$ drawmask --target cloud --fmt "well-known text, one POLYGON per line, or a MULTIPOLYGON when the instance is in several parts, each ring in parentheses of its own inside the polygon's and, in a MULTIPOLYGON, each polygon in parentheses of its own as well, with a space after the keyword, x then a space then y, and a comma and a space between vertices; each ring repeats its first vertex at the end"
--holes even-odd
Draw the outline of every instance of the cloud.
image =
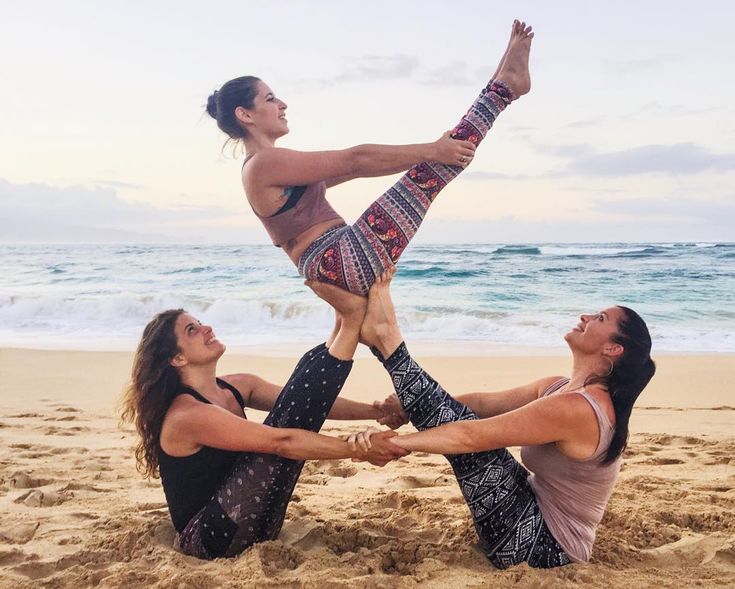
POLYGON ((687 197, 671 197, 667 198, 641 198, 621 200, 607 200, 599 201, 592 207, 592 211, 619 216, 624 216, 636 219, 646 218, 666 219, 683 221, 689 224, 709 224, 715 226, 735 226, 735 198, 730 198, 723 200, 706 200, 687 197))
POLYGON ((568 128, 583 128, 602 124, 606 121, 606 117, 602 116, 598 116, 590 118, 577 120, 562 126, 568 128))
POLYGON ((138 190, 144 188, 143 185, 130 183, 114 180, 106 180, 98 179, 94 181, 94 184, 101 186, 107 186, 112 188, 116 188, 138 190))
POLYGON ((688 197, 617 199, 597 199, 588 210, 557 208, 553 218, 537 219, 527 218, 524 214, 482 219, 460 219, 446 218, 439 224, 428 223, 423 226, 416 239, 418 243, 457 243, 510 241, 543 242, 609 242, 732 241, 732 228, 735 224, 735 193, 723 199, 706 201, 688 197))
POLYGON ((516 174, 506 174, 494 172, 474 171, 466 171, 460 177, 466 180, 477 181, 506 180, 523 180, 544 177, 549 177, 546 175, 516 174))
POLYGON ((723 107, 709 106, 711 107, 697 107, 685 106, 674 104, 664 104, 658 101, 653 101, 643 105, 640 109, 633 114, 633 116, 643 116, 650 117, 651 115, 660 116, 668 116, 683 117, 715 112, 723 110, 723 107))
POLYGON ((576 159, 569 164, 569 172, 592 176, 625 176, 650 173, 661 173, 673 175, 688 174, 695 174, 706 171, 735 171, 735 154, 716 154, 692 143, 681 143, 673 145, 648 145, 615 152, 597 154, 576 159))
POLYGON ((367 55, 352 59, 350 65, 342 72, 327 78, 312 80, 303 80, 299 82, 299 86, 307 87, 316 85, 321 87, 347 83, 372 82, 379 80, 390 80, 411 78, 419 68, 420 61, 417 57, 404 54, 396 54, 387 56, 367 55))
POLYGON ((477 76, 470 72, 468 64, 462 60, 456 60, 439 67, 426 68, 422 67, 420 58, 412 55, 403 54, 385 55, 366 55, 352 59, 348 67, 341 72, 329 77, 315 80, 302 80, 298 82, 299 87, 306 88, 314 86, 321 87, 352 83, 371 82, 379 80, 400 80, 415 79, 420 85, 435 86, 462 86, 479 84, 483 77, 477 76))
POLYGON ((678 56, 671 54, 667 54, 657 56, 637 59, 617 60, 611 60, 609 59, 603 60, 604 65, 608 70, 617 75, 626 74, 636 74, 649 72, 657 70, 663 66, 674 63, 679 59, 678 56))
POLYGON ((584 156, 592 155, 594 151, 591 145, 583 143, 577 144, 561 144, 557 145, 543 144, 529 141, 531 148, 538 153, 569 159, 584 156))
POLYGON ((466 62, 460 60, 456 60, 446 65, 423 74, 419 82, 424 85, 435 86, 463 86, 467 85, 478 84, 478 77, 474 78, 468 74, 468 68, 466 62))
POLYGON ((100 186, 90 187, 81 186, 59 187, 46 184, 15 184, 0 178, 0 240, 75 241, 111 241, 131 239, 142 239, 165 240, 176 232, 176 225, 196 224, 234 216, 232 211, 212 206, 198 207, 160 208, 147 203, 127 201, 119 197, 114 189, 100 186))

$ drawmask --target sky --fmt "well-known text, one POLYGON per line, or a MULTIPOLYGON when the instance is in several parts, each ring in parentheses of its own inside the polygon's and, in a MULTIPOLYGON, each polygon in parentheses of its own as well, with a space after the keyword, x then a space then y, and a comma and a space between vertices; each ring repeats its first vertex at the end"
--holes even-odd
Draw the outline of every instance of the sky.
MULTIPOLYGON (((203 109, 209 93, 231 78, 247 74, 261 76, 287 104, 290 132, 278 145, 303 150, 339 149, 363 143, 411 143, 433 141, 457 122, 494 70, 506 44, 513 18, 529 21, 536 32, 531 55, 532 91, 504 111, 469 167, 436 201, 416 240, 425 243, 450 242, 735 241, 735 78, 733 74, 735 2, 623 1, 602 3, 583 0, 533 1, 277 1, 150 2, 28 1, 5 5, 0 30, 3 81, 0 96, 0 242, 95 242, 270 243, 245 200, 240 179, 242 155, 223 145, 226 139, 203 109)), ((332 205, 351 222, 394 181, 394 177, 355 180, 328 192, 332 205)))

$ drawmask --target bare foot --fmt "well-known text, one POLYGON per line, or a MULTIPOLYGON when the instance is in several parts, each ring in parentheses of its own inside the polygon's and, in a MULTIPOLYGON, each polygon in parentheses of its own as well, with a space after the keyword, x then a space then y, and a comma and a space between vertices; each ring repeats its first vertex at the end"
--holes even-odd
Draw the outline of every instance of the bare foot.
POLYGON ((360 333, 360 341, 367 345, 376 347, 385 358, 389 357, 402 340, 395 313, 395 309, 390 294, 390 283, 395 272, 395 266, 377 278, 374 284, 369 291, 367 312, 364 319, 360 333))
POLYGON ((511 35, 506 51, 493 78, 495 80, 504 82, 511 90, 516 98, 530 92, 531 82, 528 62, 531 45, 534 34, 531 26, 526 26, 525 22, 516 21, 513 23, 511 35))
POLYGON ((505 51, 499 62, 495 72, 491 78, 491 80, 495 80, 499 74, 500 71, 504 63, 510 47, 510 43, 513 38, 513 35, 516 29, 517 25, 520 24, 518 20, 514 20, 513 22, 511 36, 505 51))

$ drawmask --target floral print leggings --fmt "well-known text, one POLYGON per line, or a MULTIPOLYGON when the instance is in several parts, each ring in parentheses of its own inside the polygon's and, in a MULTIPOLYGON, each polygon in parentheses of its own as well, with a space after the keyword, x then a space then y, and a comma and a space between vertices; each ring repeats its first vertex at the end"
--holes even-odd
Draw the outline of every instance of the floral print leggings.
MULTIPOLYGON (((435 162, 423 162, 414 166, 393 186, 373 203, 360 217, 354 225, 342 225, 329 230, 315 240, 302 255, 298 263, 299 273, 306 278, 334 285, 361 296, 366 296, 376 277, 396 262, 414 236, 433 201, 441 190, 462 171, 463 167, 446 165, 435 162)), ((452 132, 453 138, 479 144, 489 131, 497 117, 515 97, 503 82, 490 81, 452 132)))

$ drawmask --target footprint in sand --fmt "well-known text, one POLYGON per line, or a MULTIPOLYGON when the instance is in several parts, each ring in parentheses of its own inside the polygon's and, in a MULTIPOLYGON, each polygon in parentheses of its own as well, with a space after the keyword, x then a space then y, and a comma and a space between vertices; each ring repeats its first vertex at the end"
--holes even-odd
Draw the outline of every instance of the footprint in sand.
POLYGON ((733 541, 719 536, 711 536, 699 534, 693 534, 682 538, 678 541, 655 548, 641 551, 655 566, 666 567, 697 566, 705 564, 715 559, 721 563, 726 564, 729 558, 734 558, 733 541))
POLYGON ((354 476, 358 472, 358 468, 349 464, 345 464, 340 461, 324 460, 318 460, 307 463, 304 469, 304 475, 326 475, 335 477, 346 478, 354 476))
POLYGON ((31 444, 25 443, 19 443, 15 444, 11 444, 8 446, 12 449, 28 450, 32 448, 34 448, 38 449, 38 446, 35 446, 31 444))
POLYGON ((14 564, 26 562, 32 559, 32 557, 21 550, 15 548, 10 550, 4 550, 0 551, 0 566, 14 565, 14 564))
POLYGON ((641 461, 641 464, 666 465, 671 465, 682 464, 685 462, 682 460, 677 458, 665 457, 655 457, 657 458, 652 458, 641 461))
POLYGON ((434 475, 402 475, 392 480, 393 484, 399 488, 404 489, 413 489, 443 486, 451 484, 453 478, 445 475, 436 476, 434 475))
POLYGON ((85 454, 90 451, 86 448, 82 447, 57 447, 51 449, 49 453, 53 455, 68 454, 72 453, 77 454, 85 454))
POLYGON ((78 432, 82 432, 89 431, 90 428, 82 426, 75 426, 67 428, 63 428, 51 426, 50 427, 42 428, 45 435, 72 436, 76 435, 78 432))
POLYGON ((61 492, 70 491, 89 491, 99 493, 109 493, 114 491, 111 489, 107 489, 99 487, 89 484, 72 482, 67 484, 60 490, 61 492))
POLYGON ((22 575, 34 580, 41 579, 55 574, 58 570, 54 562, 42 562, 44 563, 35 562, 33 563, 24 563, 11 569, 14 573, 22 575))
POLYGON ((375 497, 368 499, 365 503, 370 511, 374 509, 389 509, 394 510, 399 509, 406 509, 421 502, 416 496, 398 491, 392 491, 385 494, 381 494, 375 497))
POLYGON ((24 489, 34 488, 44 486, 53 482, 51 479, 45 479, 34 477, 27 473, 23 472, 17 472, 10 476, 9 482, 10 486, 15 488, 24 489))
POLYGON ((46 507, 58 505, 67 501, 73 497, 73 494, 69 492, 42 491, 38 489, 32 489, 15 499, 13 503, 21 503, 29 507, 46 507))
POLYGON ((24 544, 30 541, 34 536, 41 523, 39 522, 24 522, 15 524, 7 526, 2 526, 0 529, 0 540, 9 544, 24 544))

